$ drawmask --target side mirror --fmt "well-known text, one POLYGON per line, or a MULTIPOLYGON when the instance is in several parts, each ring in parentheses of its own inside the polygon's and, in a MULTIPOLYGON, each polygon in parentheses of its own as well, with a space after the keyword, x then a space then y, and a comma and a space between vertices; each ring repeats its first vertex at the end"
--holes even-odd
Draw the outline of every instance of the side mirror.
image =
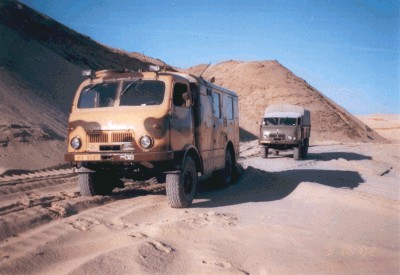
POLYGON ((87 77, 93 79, 95 76, 95 71, 94 71, 90 69, 88 70, 84 70, 82 71, 82 75, 83 77, 87 77))

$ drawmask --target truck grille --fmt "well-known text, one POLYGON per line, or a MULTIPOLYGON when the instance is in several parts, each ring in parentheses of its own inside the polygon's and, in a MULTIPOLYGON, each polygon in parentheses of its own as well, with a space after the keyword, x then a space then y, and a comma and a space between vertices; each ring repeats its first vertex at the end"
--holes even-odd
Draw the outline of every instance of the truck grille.
POLYGON ((274 138, 285 138, 285 134, 274 134, 270 133, 269 136, 269 137, 274 138))
POLYGON ((132 142, 133 140, 133 133, 128 131, 122 132, 109 132, 103 131, 101 132, 96 132, 88 133, 87 136, 88 143, 115 143, 128 142, 132 142))
POLYGON ((114 131, 111 135, 111 142, 132 142, 133 140, 132 133, 128 132, 120 132, 114 133, 114 131))
POLYGON ((108 134, 106 133, 100 132, 102 133, 91 133, 87 135, 88 141, 90 143, 107 143, 108 141, 108 134))

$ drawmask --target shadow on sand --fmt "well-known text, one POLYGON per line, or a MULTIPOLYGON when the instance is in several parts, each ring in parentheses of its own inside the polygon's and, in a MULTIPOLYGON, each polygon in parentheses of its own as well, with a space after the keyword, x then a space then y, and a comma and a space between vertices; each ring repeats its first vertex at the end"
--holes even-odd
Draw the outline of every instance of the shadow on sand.
POLYGON ((309 153, 307 157, 307 159, 313 160, 326 161, 342 159, 349 161, 368 160, 372 160, 372 157, 363 155, 361 154, 349 152, 325 152, 321 153, 309 153))
POLYGON ((250 132, 240 127, 239 130, 240 141, 243 142, 252 141, 258 139, 258 137, 250 132))
MULTIPOLYGON (((327 161, 343 159, 349 161, 370 160, 372 160, 372 157, 363 155, 361 154, 349 152, 325 152, 321 153, 308 153, 306 159, 304 160, 310 160, 327 161)), ((278 154, 280 155, 274 155, 274 150, 270 150, 270 154, 267 158, 292 158, 293 154, 292 150, 283 151, 278 154)))
POLYGON ((200 183, 199 191, 196 197, 198 199, 205 199, 205 201, 194 203, 192 207, 199 208, 204 207, 206 208, 240 204, 250 202, 263 202, 279 200, 291 194, 301 182, 311 182, 335 188, 339 188, 354 189, 364 182, 363 178, 358 173, 353 171, 307 169, 303 170, 292 170, 277 172, 268 172, 254 168, 250 166, 244 171, 242 175, 235 184, 227 188, 214 188, 213 179, 208 179, 200 183))

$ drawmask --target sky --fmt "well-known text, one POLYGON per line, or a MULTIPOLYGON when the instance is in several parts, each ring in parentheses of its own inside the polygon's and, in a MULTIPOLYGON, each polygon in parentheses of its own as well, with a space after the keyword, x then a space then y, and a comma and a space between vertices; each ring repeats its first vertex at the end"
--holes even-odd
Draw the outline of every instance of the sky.
POLYGON ((353 114, 400 113, 400 18, 400 1, 378 0, 267 0, 263 1, 251 0, 181 0, 177 1, 145 0, 19 0, 32 8, 89 37, 103 44, 130 52, 138 52, 154 58, 158 58, 171 65, 181 68, 187 68, 195 65, 209 63, 214 64, 228 60, 251 61, 276 60, 353 114))

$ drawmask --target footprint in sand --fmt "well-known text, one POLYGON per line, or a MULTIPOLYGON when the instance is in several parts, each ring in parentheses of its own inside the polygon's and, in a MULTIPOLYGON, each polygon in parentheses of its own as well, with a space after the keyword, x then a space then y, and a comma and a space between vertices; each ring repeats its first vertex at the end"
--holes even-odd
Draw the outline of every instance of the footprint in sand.
POLYGON ((153 240, 149 241, 145 241, 139 245, 139 254, 138 261, 143 268, 144 268, 145 272, 153 274, 156 273, 165 273, 168 268, 176 255, 175 249, 168 245, 159 241, 153 240))
POLYGON ((70 223, 73 227, 74 228, 81 231, 88 231, 92 226, 101 224, 98 220, 91 218, 79 218, 74 221, 75 222, 70 223))
POLYGON ((237 223, 238 219, 235 215, 228 213, 223 213, 207 212, 209 213, 195 214, 190 216, 184 219, 185 223, 191 224, 197 227, 203 227, 212 224, 216 225, 229 226, 235 226, 237 223))
POLYGON ((153 249, 155 249, 161 252, 169 254, 170 253, 174 251, 175 250, 171 247, 163 243, 156 241, 148 241, 150 242, 146 242, 155 248, 153 249))
POLYGON ((140 239, 147 238, 148 236, 140 232, 132 232, 127 235, 133 238, 140 239))
POLYGON ((230 269, 230 272, 228 273, 239 274, 249 274, 249 273, 240 269, 235 268, 232 264, 226 261, 209 261, 203 260, 202 262, 203 264, 212 265, 222 268, 230 269))
POLYGON ((107 225, 107 226, 112 228, 113 229, 121 230, 129 227, 130 226, 124 223, 110 223, 108 224, 107 225))
POLYGON ((0 256, 0 262, 2 262, 7 260, 11 257, 8 255, 2 255, 4 256, 0 256))
POLYGON ((229 262, 225 261, 207 261, 203 260, 202 262, 203 264, 214 265, 224 268, 231 268, 232 266, 229 262))

